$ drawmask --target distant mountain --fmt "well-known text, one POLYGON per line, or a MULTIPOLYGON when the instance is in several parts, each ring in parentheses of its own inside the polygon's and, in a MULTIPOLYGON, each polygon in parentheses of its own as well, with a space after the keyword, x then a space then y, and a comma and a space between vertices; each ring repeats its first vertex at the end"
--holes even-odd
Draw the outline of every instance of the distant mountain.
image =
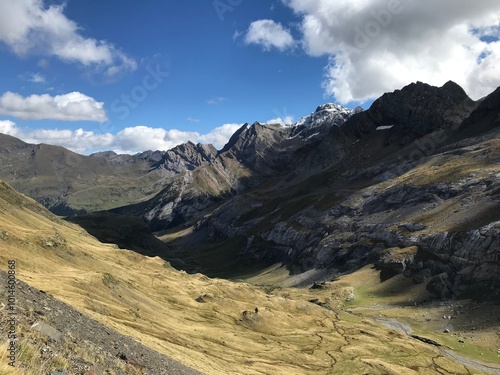
POLYGON ((210 145, 205 146, 189 143, 175 148, 167 152, 148 151, 134 155, 118 155, 113 152, 101 152, 85 157, 58 146, 29 144, 8 135, 0 134, 0 178, 4 180, 20 191, 35 199, 53 212, 62 215, 90 212, 108 209, 145 200, 160 192, 167 179, 183 171, 190 170, 209 162, 216 155, 216 150, 210 145))

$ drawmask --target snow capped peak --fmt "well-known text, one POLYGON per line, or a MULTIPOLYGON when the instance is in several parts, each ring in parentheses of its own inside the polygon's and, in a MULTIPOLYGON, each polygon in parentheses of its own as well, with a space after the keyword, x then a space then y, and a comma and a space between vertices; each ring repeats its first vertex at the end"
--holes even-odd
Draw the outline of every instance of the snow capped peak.
POLYGON ((300 119, 294 126, 300 126, 313 127, 328 123, 332 125, 340 126, 342 124, 350 117, 354 114, 356 110, 359 111, 357 107, 355 111, 333 103, 327 103, 317 107, 317 109, 311 114, 300 119))
POLYGON ((332 112, 337 111, 337 112, 345 110, 349 110, 348 109, 336 104, 332 103, 327 103, 317 107, 317 108, 315 111, 315 113, 323 111, 328 111, 332 112))

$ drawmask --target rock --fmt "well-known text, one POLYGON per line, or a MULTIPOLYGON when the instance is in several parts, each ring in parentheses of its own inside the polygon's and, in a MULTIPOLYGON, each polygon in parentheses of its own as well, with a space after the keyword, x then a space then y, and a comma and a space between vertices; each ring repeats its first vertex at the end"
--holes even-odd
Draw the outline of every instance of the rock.
MULTIPOLYGON (((431 270, 429 269, 423 269, 416 273, 413 277, 413 281, 417 284, 421 284, 427 282, 432 276, 431 270)), ((421 263, 423 262, 418 262, 421 263)))
POLYGON ((400 228, 403 228, 411 232, 414 232, 423 230, 427 228, 425 225, 411 222, 407 222, 399 225, 400 228))
POLYGON ((55 341, 60 341, 62 337, 63 333, 58 330, 50 325, 41 321, 36 321, 31 327, 31 329, 46 335, 55 341))
POLYGON ((462 88, 455 83, 450 81, 441 87, 436 87, 420 82, 413 83, 391 93, 387 93, 373 102, 368 110, 352 116, 342 127, 347 131, 353 133, 360 138, 363 134, 373 132, 378 126, 389 125, 394 125, 401 128, 405 133, 412 138, 420 137, 436 129, 447 129, 459 126, 464 119, 475 109, 475 104, 467 95, 462 88))
POLYGON ((312 289, 317 289, 322 290, 326 288, 326 286, 325 282, 316 282, 309 288, 312 289))
POLYGON ((448 274, 442 272, 441 274, 434 276, 429 282, 426 286, 427 290, 437 296, 443 299, 451 298, 453 296, 453 292, 450 288, 451 285, 449 279, 448 274))
POLYGON ((387 249, 382 252, 380 259, 376 264, 380 269, 389 271, 395 274, 400 274, 404 272, 409 264, 413 263, 415 257, 417 253, 418 249, 415 245, 412 247, 404 248, 400 248, 396 247, 387 249))

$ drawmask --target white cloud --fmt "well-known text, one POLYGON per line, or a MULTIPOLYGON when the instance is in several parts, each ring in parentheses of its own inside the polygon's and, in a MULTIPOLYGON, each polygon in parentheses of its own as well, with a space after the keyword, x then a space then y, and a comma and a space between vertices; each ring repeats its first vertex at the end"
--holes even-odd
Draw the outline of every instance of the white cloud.
POLYGON ((327 94, 333 96, 341 103, 368 100, 417 80, 440 86, 449 80, 457 81, 475 100, 494 90, 500 83, 500 2, 496 0, 463 1, 458 7, 455 0, 335 0, 281 0, 301 17, 302 48, 311 56, 329 55, 329 63, 325 70, 324 88, 327 94))
POLYGON ((45 83, 46 81, 46 79, 42 74, 38 73, 28 73, 20 75, 20 78, 25 81, 33 83, 45 83))
POLYGON ((285 118, 279 117, 271 119, 266 122, 266 124, 273 124, 290 125, 294 123, 294 117, 292 116, 286 116, 285 118))
POLYGON ((25 130, 21 129, 13 121, 0 121, 0 133, 8 134, 21 139, 26 142, 36 144, 43 143, 57 145, 64 147, 78 153, 87 154, 98 151, 112 150, 119 153, 134 153, 149 150, 168 150, 189 140, 196 143, 211 143, 217 148, 222 148, 237 129, 241 128, 241 124, 226 124, 214 129, 205 135, 198 132, 190 132, 174 129, 168 130, 161 128, 153 128, 145 126, 139 126, 126 128, 115 134, 98 132, 100 130, 93 131, 61 129, 47 129, 25 130))
POLYGON ((243 125, 240 124, 226 124, 212 130, 206 134, 201 134, 198 132, 191 132, 174 129, 167 130, 162 128, 154 128, 143 126, 139 126, 126 128, 115 135, 111 147, 120 149, 130 153, 131 152, 150 150, 168 150, 180 144, 190 141, 197 143, 212 144, 217 148, 222 148, 233 134, 237 130, 243 125))
POLYGON ((17 55, 22 56, 29 54, 34 54, 44 56, 54 56, 64 61, 72 63, 79 63, 86 67, 91 67, 111 78, 121 72, 134 70, 138 67, 135 61, 108 42, 85 37, 80 34, 81 28, 73 21, 69 19, 63 14, 64 5, 52 5, 46 8, 43 0, 0 0, 0 40, 9 46, 17 55))
POLYGON ((188 117, 186 120, 186 121, 194 123, 198 123, 202 121, 201 120, 197 118, 192 117, 188 117))
POLYGON ((196 142, 213 144, 217 148, 221 148, 227 143, 230 138, 243 124, 225 124, 221 126, 214 129, 208 133, 204 135, 200 135, 196 142))
POLYGON ((108 120, 102 102, 98 102, 94 99, 79 92, 73 92, 62 95, 58 95, 53 97, 47 94, 24 97, 16 93, 7 92, 0 97, 0 114, 14 117, 26 120, 39 120, 43 119, 52 120, 77 121, 81 120, 103 122, 108 120))
POLYGON ((12 136, 16 136, 19 132, 19 129, 17 128, 15 123, 9 120, 5 120, 1 121, 0 119, 0 133, 7 134, 12 136))
POLYGON ((289 31, 285 29, 282 25, 271 20, 263 19, 251 23, 247 31, 245 38, 245 44, 257 44, 262 46, 265 50, 269 50, 274 47, 282 51, 292 47, 295 43, 293 38, 289 31))

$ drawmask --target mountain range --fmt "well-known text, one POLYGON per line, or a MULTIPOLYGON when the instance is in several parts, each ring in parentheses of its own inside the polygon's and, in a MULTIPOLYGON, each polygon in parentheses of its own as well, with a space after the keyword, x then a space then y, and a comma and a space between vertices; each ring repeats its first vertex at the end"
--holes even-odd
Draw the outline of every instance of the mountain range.
MULTIPOLYGON (((324 104, 292 126, 254 123, 243 125, 220 151, 209 145, 186 143, 166 152, 148 151, 134 155, 118 155, 110 151, 83 156, 56 146, 27 144, 10 136, 1 135, 0 178, 59 215, 80 215, 80 221, 89 222, 88 213, 106 210, 111 214, 143 219, 151 232, 195 226, 195 234, 184 240, 192 248, 239 243, 239 249, 224 263, 264 264, 282 262, 296 274, 311 269, 346 270, 372 262, 409 274, 418 281, 427 282, 437 276, 446 278, 446 288, 435 280, 432 287, 447 295, 459 293, 451 285, 477 280, 494 283, 498 262, 497 226, 493 223, 499 220, 497 168, 498 154, 497 145, 499 90, 476 103, 453 81, 438 88, 418 82, 379 97, 368 110, 350 110, 334 104, 324 104), (390 254, 406 253, 402 260, 393 261, 390 254)), ((206 268, 190 259, 189 252, 175 256, 183 258, 188 270, 206 268)))
MULTIPOLYGON (((167 151, 148 151, 133 155, 120 155, 109 151, 83 156, 57 146, 29 144, 8 135, 0 135, 0 179, 67 220, 79 225, 102 242, 111 243, 155 259, 162 259, 178 269, 189 273, 233 280, 243 280, 269 288, 302 287, 332 288, 338 278, 356 283, 349 275, 378 275, 382 284, 397 281, 403 285, 414 285, 420 292, 408 298, 423 304, 432 296, 440 301, 472 298, 476 301, 498 301, 500 283, 500 89, 475 102, 453 81, 439 87, 417 82, 378 98, 366 111, 359 107, 353 110, 331 103, 318 106, 314 112, 291 125, 253 123, 243 125, 220 151, 209 145, 186 143, 167 151)), ((257 312, 250 318, 248 311, 244 318, 254 325, 258 319, 257 312)), ((363 294, 374 286, 362 285, 363 294)), ((50 243, 59 243, 56 235, 50 243)), ((187 362, 199 370, 195 362, 187 362)))

